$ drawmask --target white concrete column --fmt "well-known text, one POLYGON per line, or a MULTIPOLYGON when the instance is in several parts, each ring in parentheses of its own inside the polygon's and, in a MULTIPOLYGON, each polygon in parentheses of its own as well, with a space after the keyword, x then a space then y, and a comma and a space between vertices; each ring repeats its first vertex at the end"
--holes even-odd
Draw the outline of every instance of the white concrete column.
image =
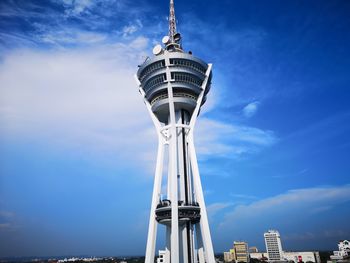
POLYGON ((178 173, 176 160, 177 160, 176 122, 175 115, 175 110, 173 94, 173 88, 171 82, 171 73, 169 67, 170 63, 169 58, 165 58, 166 72, 167 82, 168 82, 167 86, 169 106, 169 123, 170 127, 169 152, 169 163, 171 186, 171 198, 170 196, 171 204, 171 259, 171 263, 179 263, 179 236, 178 213, 178 192, 177 177, 178 173))
POLYGON ((199 223, 204 247, 204 252, 209 263, 215 263, 215 259, 210 232, 207 213, 204 198, 201 182, 199 174, 199 170, 198 166, 197 159, 195 152, 194 144, 192 135, 190 133, 189 142, 189 149, 190 161, 193 174, 193 179, 194 189, 196 197, 197 202, 198 202, 201 209, 201 218, 199 223))
POLYGON ((161 190, 162 174, 163 170, 164 148, 164 143, 159 133, 158 151, 157 158, 157 162, 155 175, 153 191, 151 208, 150 212, 149 225, 147 241, 146 252, 145 263, 153 263, 155 255, 155 247, 157 232, 157 224, 155 212, 157 204, 158 204, 161 190))

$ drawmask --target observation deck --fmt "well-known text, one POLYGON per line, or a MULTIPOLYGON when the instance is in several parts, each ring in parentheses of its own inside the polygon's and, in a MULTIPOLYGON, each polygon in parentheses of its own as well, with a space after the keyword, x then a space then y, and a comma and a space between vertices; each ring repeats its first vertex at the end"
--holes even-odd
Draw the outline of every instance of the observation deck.
MULTIPOLYGON (((179 223, 184 223, 189 221, 193 224, 197 223, 199 222, 201 217, 200 212, 200 208, 198 203, 194 203, 186 204, 180 201, 178 203, 178 211, 179 223)), ((170 200, 162 200, 157 206, 156 211, 155 209, 156 219, 157 221, 162 224, 169 225, 171 224, 171 204, 170 200)))
MULTIPOLYGON (((208 68, 208 64, 190 54, 178 51, 172 52, 165 50, 164 52, 145 61, 140 67, 137 73, 137 76, 145 93, 146 98, 151 105, 153 111, 157 116, 160 121, 165 123, 168 121, 169 111, 168 87, 169 81, 173 88, 173 94, 175 110, 185 110, 191 115, 196 105, 198 97, 201 91, 201 87, 205 78, 205 74, 208 68), (168 69, 171 74, 166 74, 168 69), (167 75, 172 77, 168 80, 167 75)), ((204 91, 204 96, 202 102, 202 106, 206 100, 206 94, 209 92, 211 84, 211 73, 204 91)))

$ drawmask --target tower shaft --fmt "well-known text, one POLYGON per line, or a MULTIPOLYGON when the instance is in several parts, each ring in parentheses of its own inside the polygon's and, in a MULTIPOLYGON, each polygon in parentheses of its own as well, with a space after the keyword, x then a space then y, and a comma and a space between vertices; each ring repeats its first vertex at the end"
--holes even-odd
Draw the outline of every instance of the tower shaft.
MULTIPOLYGON (((176 136, 173 143, 175 147, 176 157, 171 160, 176 160, 177 172, 177 184, 178 192, 177 190, 178 205, 183 206, 181 205, 189 206, 194 204, 194 198, 192 188, 192 182, 191 169, 189 169, 188 160, 188 147, 185 128, 179 128, 179 126, 184 125, 188 125, 190 118, 190 116, 188 112, 184 110, 177 110, 175 113, 175 122, 177 127, 176 130, 176 136)), ((194 263, 193 257, 194 253, 193 248, 194 250, 193 237, 192 239, 194 224, 189 221, 185 222, 179 222, 179 254, 180 262, 189 263, 194 263)), ((173 187, 170 185, 168 188, 167 196, 171 196, 173 187)))

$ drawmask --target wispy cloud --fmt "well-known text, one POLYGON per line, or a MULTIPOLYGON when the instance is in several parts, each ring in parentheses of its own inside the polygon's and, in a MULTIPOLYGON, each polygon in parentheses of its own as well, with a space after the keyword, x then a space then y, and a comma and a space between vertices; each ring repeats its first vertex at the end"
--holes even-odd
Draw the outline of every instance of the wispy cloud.
POLYGON ((258 110, 259 102, 255 101, 256 102, 252 102, 248 104, 244 107, 242 111, 243 111, 244 116, 248 118, 252 117, 257 111, 258 110))
POLYGON ((132 61, 137 61, 142 54, 142 49, 146 39, 136 40, 137 46, 133 41, 128 45, 116 45, 80 51, 69 51, 42 52, 26 50, 18 51, 7 55, 0 67, 1 96, 0 103, 0 118, 2 139, 7 137, 36 138, 40 141, 47 142, 53 146, 92 149, 96 153, 101 151, 110 156, 111 160, 117 156, 121 160, 138 158, 140 164, 151 166, 147 158, 153 159, 153 152, 156 146, 155 134, 151 121, 148 117, 133 77, 135 70, 135 64, 128 61, 132 55, 132 61), (129 135, 133 130, 133 136, 129 135))
POLYGON ((15 230, 18 226, 15 222, 15 213, 10 211, 8 211, 2 210, 4 211, 0 211, 0 234, 2 230, 3 231, 10 231, 15 230))
POLYGON ((219 212, 224 209, 229 207, 232 206, 232 203, 225 203, 227 202, 222 203, 218 202, 219 203, 215 203, 208 205, 207 204, 207 208, 208 216, 212 218, 213 217, 219 212))
POLYGON ((278 139, 272 131, 265 131, 258 128, 245 126, 237 124, 226 123, 201 117, 198 121, 198 128, 196 128, 197 137, 196 138, 196 142, 199 154, 206 155, 214 155, 223 156, 229 158, 236 158, 245 154, 249 154, 258 152, 264 148, 272 145, 277 142, 278 139))
POLYGON ((341 186, 328 186, 305 188, 291 190, 267 198, 263 198, 247 200, 243 203, 234 203, 232 206, 218 212, 213 225, 213 236, 218 238, 223 245, 229 243, 236 239, 243 239, 249 242, 253 241, 257 246, 264 247, 263 240, 263 233, 269 229, 278 229, 282 236, 283 247, 287 250, 292 249, 314 249, 316 245, 320 249, 325 249, 336 244, 336 240, 340 238, 345 238, 350 233, 344 227, 347 223, 347 217, 340 216, 349 214, 350 190, 350 185, 345 185, 341 186), (309 240, 313 240, 312 245, 309 240))
POLYGON ((129 24, 123 27, 122 30, 123 37, 127 37, 127 36, 131 35, 141 29, 143 26, 140 20, 137 19, 135 22, 136 23, 129 24))
POLYGON ((227 214, 222 224, 222 227, 228 226, 233 222, 239 220, 246 220, 258 217, 269 217, 267 218, 276 217, 287 217, 295 212, 302 213, 305 218, 316 213, 321 213, 330 209, 334 206, 340 203, 344 203, 350 201, 350 185, 344 185, 346 186, 332 187, 320 187, 300 189, 290 190, 285 193, 268 198, 253 202, 247 205, 238 205, 234 210, 227 214))
MULTIPOLYGON (((61 3, 63 3, 67 10, 66 11, 66 12, 70 12, 76 15, 78 15, 89 10, 94 5, 98 3, 98 1, 86 0, 74 0, 76 1, 70 0, 62 0, 61 3)), ((58 1, 57 1, 58 3, 60 2, 58 1)))
POLYGON ((85 46, 102 42, 109 43, 121 42, 121 37, 127 37, 134 34, 142 28, 141 18, 147 14, 148 6, 142 3, 135 4, 134 2, 126 0, 115 0, 101 1, 81 0, 77 1, 65 0, 53 0, 40 5, 32 2, 12 2, 8 1, 2 4, 0 16, 1 25, 0 28, 1 40, 0 45, 9 49, 16 47, 28 47, 27 42, 29 41, 37 47, 55 47, 67 48, 81 46, 85 46), (21 25, 26 23, 26 28, 21 25))
POLYGON ((241 199, 252 199, 250 200, 254 199, 257 199, 257 197, 253 195, 237 194, 232 194, 231 192, 230 196, 241 199))
MULTIPOLYGON (((75 34, 74 39, 96 42, 93 48, 63 50, 59 49, 43 51, 20 49, 7 53, 0 67, 1 96, 0 101, 0 118, 2 137, 31 137, 43 142, 50 141, 48 145, 82 149, 111 160, 117 157, 119 164, 127 164, 126 160, 139 160, 135 162, 142 167, 148 167, 149 173, 153 173, 156 144, 156 135, 138 92, 133 76, 138 62, 147 53, 143 50, 149 49, 149 39, 143 36, 136 36, 125 43, 104 44, 99 42, 103 35, 85 34, 75 34), (133 136, 129 135, 133 130, 133 136)), ((200 117, 196 129, 196 143, 200 159, 212 155, 228 158, 236 158, 246 154, 252 154, 275 143, 277 139, 273 132, 236 124, 231 124, 200 117)), ((69 38, 65 41, 76 41, 69 38)))

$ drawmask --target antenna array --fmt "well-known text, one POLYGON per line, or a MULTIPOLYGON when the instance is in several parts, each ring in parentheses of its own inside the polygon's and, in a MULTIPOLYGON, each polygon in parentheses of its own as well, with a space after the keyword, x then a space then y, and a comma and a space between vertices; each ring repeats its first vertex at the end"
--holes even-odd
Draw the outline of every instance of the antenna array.
POLYGON ((169 21, 169 37, 171 41, 171 43, 175 43, 174 36, 176 33, 176 22, 175 13, 174 4, 174 0, 170 0, 170 4, 169 21))

